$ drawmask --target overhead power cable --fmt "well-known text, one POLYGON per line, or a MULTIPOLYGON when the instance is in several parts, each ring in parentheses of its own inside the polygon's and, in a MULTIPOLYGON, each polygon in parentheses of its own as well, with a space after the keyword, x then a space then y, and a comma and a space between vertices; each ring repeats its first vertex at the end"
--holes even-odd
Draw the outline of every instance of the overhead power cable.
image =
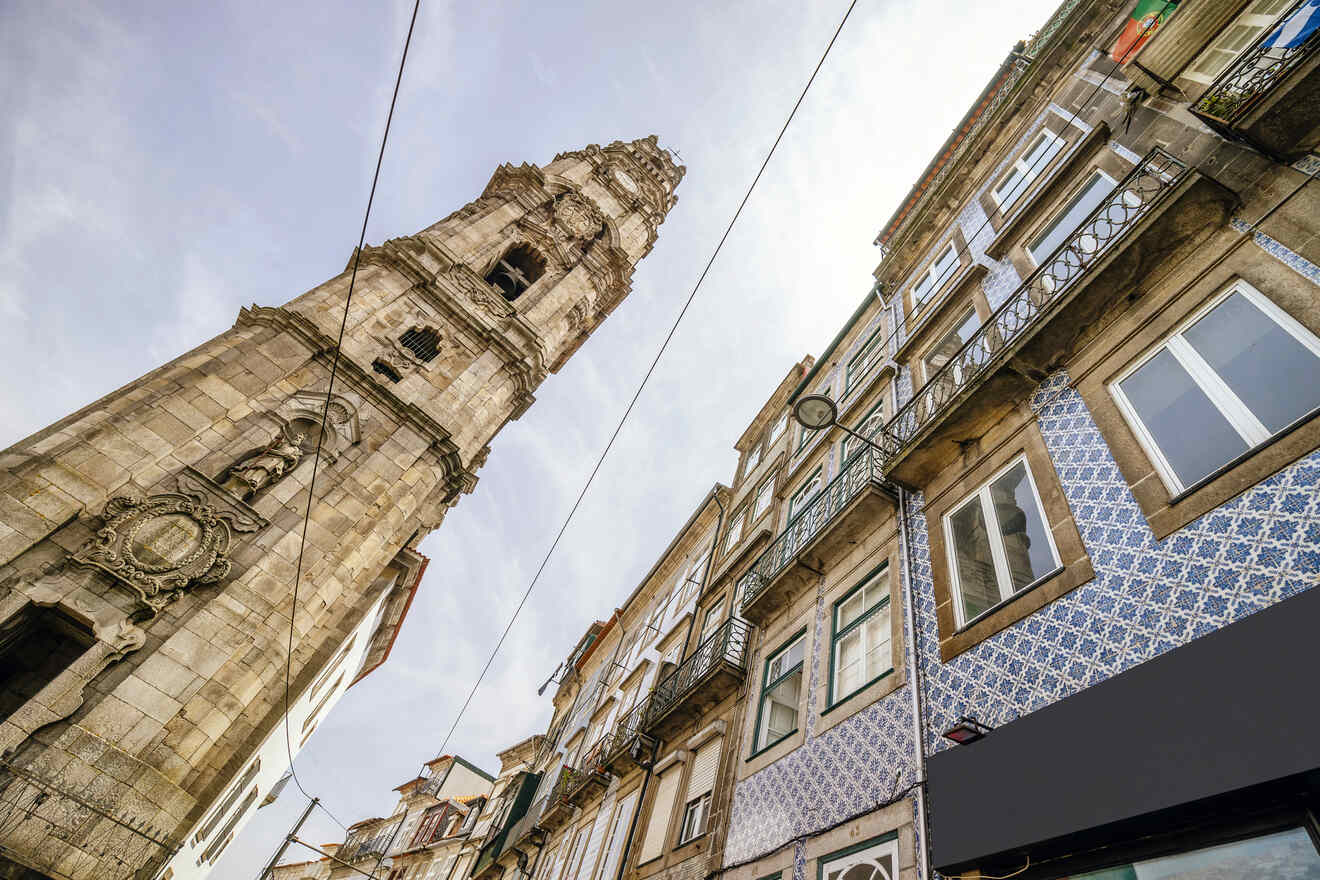
MULTIPOLYGON (((283 723, 290 773, 300 792, 310 800, 316 800, 305 789, 294 768, 289 719, 292 656, 299 589, 309 522, 315 495, 315 487, 321 449, 328 420, 329 410, 358 269, 397 100, 420 7, 421 0, 415 0, 400 60, 361 227, 358 242, 353 254, 352 267, 339 330, 332 355, 331 366, 315 447, 307 495, 307 503, 301 531, 294 578, 284 681, 284 713, 283 723)), ((336 823, 346 828, 319 800, 315 803, 336 823)))
POLYGON ((693 287, 684 302, 607 442, 521 598, 506 626, 460 709, 439 750, 443 754, 452 736, 484 678, 590 488, 600 469, 701 287, 783 138, 857 3, 851 0, 844 14, 741 200, 693 287))

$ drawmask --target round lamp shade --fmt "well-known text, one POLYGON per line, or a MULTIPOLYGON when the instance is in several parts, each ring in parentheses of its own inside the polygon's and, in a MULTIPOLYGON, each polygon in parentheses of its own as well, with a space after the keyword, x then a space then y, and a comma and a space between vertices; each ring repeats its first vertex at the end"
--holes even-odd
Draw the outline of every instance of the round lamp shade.
POLYGON ((816 430, 828 427, 834 424, 837 418, 837 409, 835 403, 829 398, 823 395, 814 394, 804 396, 798 400, 794 407, 794 417, 800 424, 809 429, 816 430))

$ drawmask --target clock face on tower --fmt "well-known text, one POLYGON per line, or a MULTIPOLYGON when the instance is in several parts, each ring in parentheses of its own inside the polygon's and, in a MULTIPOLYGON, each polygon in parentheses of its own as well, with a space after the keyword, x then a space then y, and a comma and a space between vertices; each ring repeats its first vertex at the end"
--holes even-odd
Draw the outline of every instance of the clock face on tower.
POLYGON ((635 194, 640 190, 637 184, 625 171, 616 168, 613 172, 616 181, 626 190, 631 193, 635 194))

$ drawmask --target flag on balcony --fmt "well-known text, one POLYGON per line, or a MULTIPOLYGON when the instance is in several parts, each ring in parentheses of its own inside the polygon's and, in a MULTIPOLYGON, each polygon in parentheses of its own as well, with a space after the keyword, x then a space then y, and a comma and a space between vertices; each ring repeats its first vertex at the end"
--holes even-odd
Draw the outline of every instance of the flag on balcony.
POLYGON ((1117 63, 1123 63, 1129 60, 1136 52, 1158 29, 1177 7, 1177 0, 1138 0, 1111 52, 1110 58, 1117 63))
POLYGON ((1302 45, 1320 29, 1320 0, 1311 0, 1295 11, 1283 21, 1262 42, 1262 46, 1280 48, 1296 48, 1302 45))

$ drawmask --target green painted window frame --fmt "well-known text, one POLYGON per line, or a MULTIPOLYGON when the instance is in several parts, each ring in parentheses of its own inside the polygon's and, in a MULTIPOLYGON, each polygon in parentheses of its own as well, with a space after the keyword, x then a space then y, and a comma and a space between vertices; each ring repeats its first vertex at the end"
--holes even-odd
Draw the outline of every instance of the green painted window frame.
POLYGON ((882 321, 853 356, 849 360, 845 369, 845 383, 844 392, 845 396, 853 388, 856 381, 866 376, 874 367, 878 359, 868 362, 867 358, 885 341, 882 335, 883 327, 882 321))
MULTIPOLYGON (((840 458, 844 467, 865 448, 865 444, 849 435, 845 434, 840 444, 841 451, 840 458), (850 442, 854 447, 850 451, 850 442)), ((883 414, 886 401, 883 395, 850 429, 866 436, 862 429, 870 418, 880 411, 883 423, 883 414)))
POLYGON ((791 737, 800 729, 800 717, 797 726, 774 740, 763 744, 759 743, 762 717, 764 709, 767 691, 771 690, 785 680, 796 671, 804 671, 806 656, 805 642, 802 660, 791 669, 783 673, 771 683, 766 680, 771 662, 800 639, 804 640, 808 629, 804 626, 793 635, 782 642, 774 651, 769 653, 764 661, 759 692, 755 725, 753 729, 752 752, 748 757, 748 761, 791 737))
POLYGON ((883 573, 888 573, 889 564, 887 559, 876 567, 830 606, 831 634, 827 684, 826 712, 845 702, 870 686, 894 673, 892 636, 890 640, 890 664, 887 670, 864 682, 847 694, 839 695, 834 694, 835 666, 839 641, 861 625, 882 608, 890 608, 892 595, 887 595, 840 631, 837 626, 839 608, 859 591, 875 580, 883 573))
MULTIPOLYGON (((816 862, 816 880, 824 880, 824 870, 827 863, 877 845, 898 840, 898 830, 896 829, 817 857, 816 862)), ((896 870, 901 862, 901 850, 895 857, 896 870)))
MULTIPOLYGON (((789 528, 801 514, 802 510, 796 509, 798 500, 814 481, 819 480, 821 483, 820 490, 815 494, 818 495, 825 490, 825 479, 824 468, 823 464, 816 467, 806 479, 802 481, 798 488, 789 498, 787 509, 787 519, 785 525, 785 531, 789 528)), ((812 495, 813 499, 817 496, 812 495)))

